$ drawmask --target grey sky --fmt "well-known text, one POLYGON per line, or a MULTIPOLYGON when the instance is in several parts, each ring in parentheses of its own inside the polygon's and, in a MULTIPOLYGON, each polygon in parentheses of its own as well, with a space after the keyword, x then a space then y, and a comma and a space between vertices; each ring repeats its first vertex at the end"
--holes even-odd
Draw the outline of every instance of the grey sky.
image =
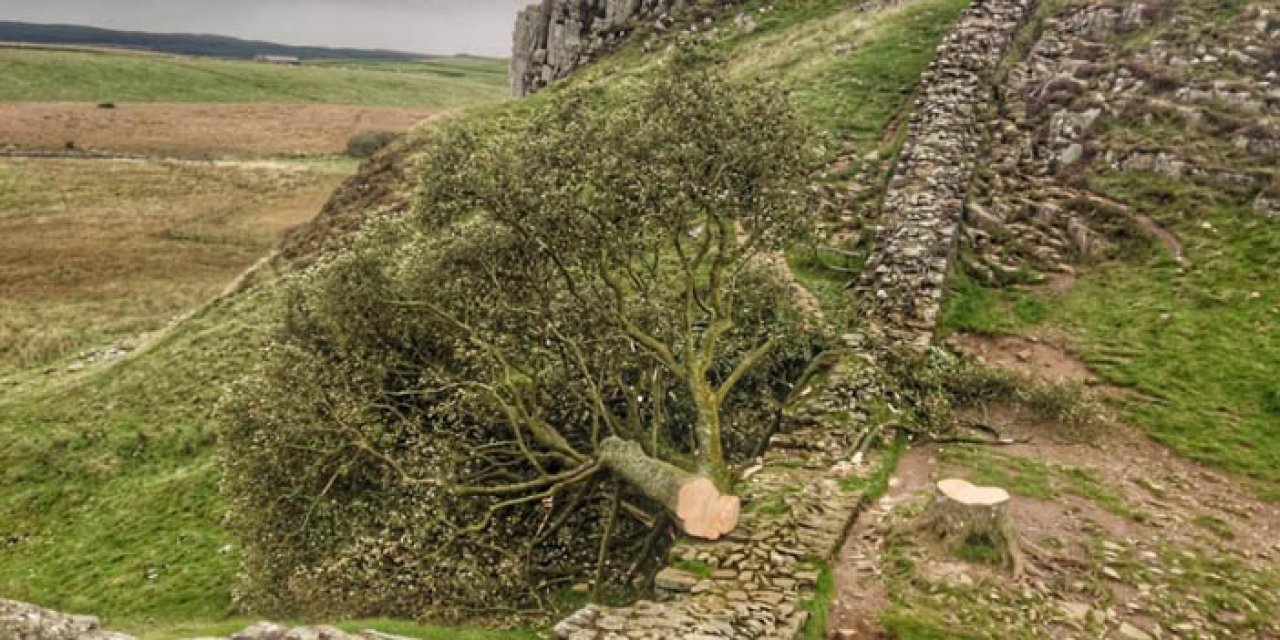
POLYGON ((209 33, 292 44, 394 49, 439 54, 462 53, 506 57, 510 52, 510 38, 516 11, 535 0, 0 0, 0 20, 91 25, 115 29, 148 31, 209 33))

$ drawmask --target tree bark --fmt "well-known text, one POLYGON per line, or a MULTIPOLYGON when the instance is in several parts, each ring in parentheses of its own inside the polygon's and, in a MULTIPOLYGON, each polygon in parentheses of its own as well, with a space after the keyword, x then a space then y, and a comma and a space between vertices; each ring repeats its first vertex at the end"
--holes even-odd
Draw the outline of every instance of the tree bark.
POLYGON ((737 525, 740 513, 740 497, 721 494, 712 478, 690 473, 666 462, 647 456, 640 444, 615 437, 602 440, 597 453, 598 459, 608 469, 669 511, 683 531, 691 536, 715 541, 733 530, 737 525))

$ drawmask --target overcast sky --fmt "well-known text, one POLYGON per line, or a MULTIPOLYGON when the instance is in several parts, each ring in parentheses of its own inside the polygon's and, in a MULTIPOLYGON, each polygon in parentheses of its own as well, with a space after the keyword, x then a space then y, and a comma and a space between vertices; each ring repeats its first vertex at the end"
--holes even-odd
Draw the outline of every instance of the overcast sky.
POLYGON ((512 28, 517 11, 535 0, 0 0, 0 20, 91 25, 115 29, 166 32, 209 33, 292 44, 391 49, 438 54, 464 53, 507 57, 510 53, 512 28))

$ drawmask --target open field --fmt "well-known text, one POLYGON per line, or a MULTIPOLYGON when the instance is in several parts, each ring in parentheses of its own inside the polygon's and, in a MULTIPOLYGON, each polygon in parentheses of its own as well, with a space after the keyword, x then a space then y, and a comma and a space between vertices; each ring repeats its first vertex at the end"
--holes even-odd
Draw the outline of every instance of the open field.
POLYGON ((0 355, 0 375, 21 368, 44 366, 82 350, 162 326, 172 317, 208 299, 268 251, 283 231, 314 216, 341 176, 309 170, 129 161, 22 160, 0 162, 0 355))
POLYGON ((140 102, 326 104, 415 107, 437 109, 450 109, 497 100, 507 96, 508 86, 504 75, 493 72, 498 61, 457 60, 422 63, 435 73, 408 73, 396 62, 385 71, 377 64, 361 64, 359 68, 326 66, 289 67, 248 62, 117 52, 61 51, 9 48, 0 50, 0 102, 140 102))
POLYGON ((405 131, 439 112, 431 108, 318 105, 248 105, 160 103, 121 103, 113 109, 99 109, 93 103, 0 103, 0 150, 9 145, 21 150, 61 150, 71 141, 77 149, 183 157, 216 157, 228 155, 298 155, 335 154, 343 152, 350 137, 364 131, 405 131))

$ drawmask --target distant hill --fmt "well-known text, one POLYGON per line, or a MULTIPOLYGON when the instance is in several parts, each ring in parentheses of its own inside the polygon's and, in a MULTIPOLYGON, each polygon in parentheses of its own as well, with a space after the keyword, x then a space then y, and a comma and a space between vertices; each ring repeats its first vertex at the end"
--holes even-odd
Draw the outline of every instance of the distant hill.
POLYGON ((18 42, 51 45, 82 45, 101 46, 186 55, 231 58, 250 58, 261 55, 296 57, 302 59, 348 59, 389 61, 423 60, 431 57, 424 54, 395 51, 284 45, 270 42, 245 40, 224 36, 201 34, 169 34, 114 30, 82 26, 0 21, 0 42, 18 42))

